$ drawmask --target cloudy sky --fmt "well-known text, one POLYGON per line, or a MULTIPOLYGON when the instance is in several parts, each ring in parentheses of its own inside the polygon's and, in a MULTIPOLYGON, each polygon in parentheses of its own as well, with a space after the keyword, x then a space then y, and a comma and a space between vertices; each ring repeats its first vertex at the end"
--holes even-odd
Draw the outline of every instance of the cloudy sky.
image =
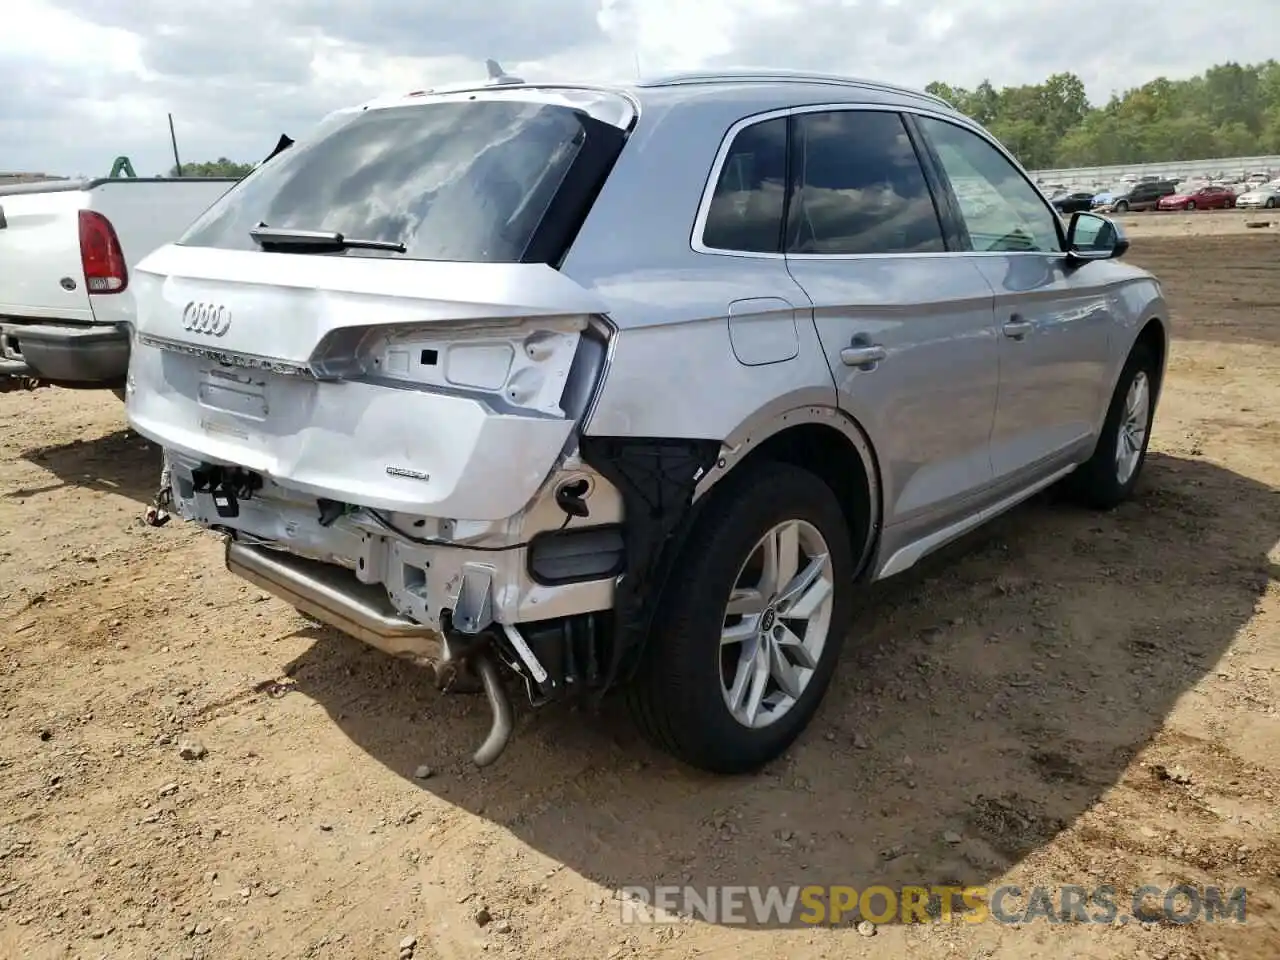
POLYGON ((104 176, 119 153, 130 156, 139 175, 163 173, 171 164, 166 114, 174 113, 183 160, 261 160, 282 131, 296 137, 331 109, 387 92, 406 92, 424 85, 483 77, 486 56, 525 78, 608 79, 711 66, 771 66, 840 72, 920 86, 934 79, 967 86, 989 77, 997 86, 1038 81, 1051 72, 1071 70, 1081 76, 1095 102, 1156 76, 1185 77, 1223 60, 1257 61, 1276 54, 1277 0, 1232 0, 1230 16, 1206 15, 1200 0, 594 0, 4 0, 0 35, 0 169, 104 176))

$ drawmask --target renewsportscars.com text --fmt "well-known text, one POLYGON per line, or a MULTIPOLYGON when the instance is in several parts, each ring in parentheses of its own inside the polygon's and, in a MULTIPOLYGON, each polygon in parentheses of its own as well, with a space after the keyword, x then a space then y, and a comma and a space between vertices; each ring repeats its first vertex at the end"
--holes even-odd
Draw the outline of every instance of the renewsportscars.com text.
POLYGON ((850 886, 626 886, 619 891, 623 923, 671 923, 687 917, 717 924, 778 925, 830 925, 865 920, 878 924, 950 922, 1015 924, 1033 922, 1103 924, 1134 922, 1163 922, 1181 924, 1246 920, 1246 891, 1244 887, 1194 886, 1182 884, 1173 886, 1145 885, 1126 891, 1107 884, 1088 888, 1076 885, 1023 887, 1008 885, 990 887, 930 886, 872 886, 860 889, 850 886))

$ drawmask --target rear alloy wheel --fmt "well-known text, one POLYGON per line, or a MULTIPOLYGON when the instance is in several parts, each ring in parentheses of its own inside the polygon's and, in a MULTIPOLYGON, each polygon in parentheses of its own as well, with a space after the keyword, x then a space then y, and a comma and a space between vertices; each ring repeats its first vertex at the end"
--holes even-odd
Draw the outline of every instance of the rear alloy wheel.
POLYGON ((1158 372, 1156 358, 1151 348, 1146 343, 1139 343, 1134 348, 1117 382, 1106 418, 1093 455, 1070 476, 1068 486, 1080 501, 1099 509, 1111 509, 1128 498, 1135 487, 1145 460, 1153 420, 1158 372))
POLYGON ((654 744, 693 766, 719 774, 751 771, 779 756, 807 726, 832 677, 847 624, 852 580, 852 557, 845 517, 833 492, 815 475, 793 466, 768 462, 737 478, 729 477, 698 520, 689 547, 674 570, 639 674, 628 691, 638 726, 654 744))
POLYGON ((818 529, 804 520, 785 520, 763 536, 743 566, 725 607, 721 643, 721 693, 734 719, 749 729, 765 727, 781 720, 796 705, 813 676, 827 641, 834 602, 833 571, 829 548, 818 529))

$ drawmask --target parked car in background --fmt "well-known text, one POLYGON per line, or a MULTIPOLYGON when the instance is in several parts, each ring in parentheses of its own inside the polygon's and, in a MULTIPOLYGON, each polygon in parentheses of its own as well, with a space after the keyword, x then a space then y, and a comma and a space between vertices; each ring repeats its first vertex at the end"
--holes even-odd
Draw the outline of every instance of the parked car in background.
POLYGON ((474 761, 492 763, 512 732, 505 673, 537 705, 624 687, 642 731, 685 762, 716 772, 747 771, 779 756, 809 723, 836 669, 854 600, 864 583, 889 577, 1057 481, 1092 508, 1110 508, 1130 497, 1139 476, 1165 369, 1167 307, 1156 279, 1119 259, 1129 246, 1117 223, 1085 212, 1064 221, 992 135, 936 97, 882 83, 789 73, 694 73, 621 86, 510 83, 377 101, 340 116, 250 175, 137 271, 137 330, 126 405, 131 426, 166 449, 178 512, 227 535, 225 561, 232 571, 338 629, 449 676, 478 675, 494 714, 491 734, 474 761))
POLYGON ((1257 185, 1235 198, 1236 207, 1248 209, 1257 209, 1261 208, 1272 209, 1280 205, 1280 182, 1267 184, 1257 185))
POLYGON ((1107 206, 1112 210, 1119 213, 1134 211, 1148 211, 1157 209, 1158 203, 1162 198, 1176 193, 1177 188, 1175 182, 1164 180, 1149 180, 1136 183, 1123 192, 1116 193, 1107 206))
POLYGON ((131 275, 139 260, 156 248, 178 238, 190 223, 233 185, 235 179, 161 179, 120 177, 89 180, 50 181, 0 187, 0 390, 49 384, 78 388, 113 389, 123 397, 134 305, 131 275))
POLYGON ((1198 186, 1194 185, 1184 186, 1183 189, 1159 199, 1157 209, 1165 211, 1207 209, 1228 209, 1236 206, 1236 193, 1225 186, 1208 185, 1198 186))
POLYGON ((1051 196, 1050 202, 1060 213, 1069 214, 1081 211, 1087 211, 1092 208, 1094 196, 1091 192, 1083 191, 1075 191, 1071 192, 1061 192, 1051 196))

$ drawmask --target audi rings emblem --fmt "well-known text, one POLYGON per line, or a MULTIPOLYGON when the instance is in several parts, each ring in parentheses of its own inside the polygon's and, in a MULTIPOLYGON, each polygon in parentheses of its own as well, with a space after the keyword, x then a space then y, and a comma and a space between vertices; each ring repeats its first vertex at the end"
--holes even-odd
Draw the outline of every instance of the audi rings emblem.
POLYGON ((226 333, 231 323, 231 314, 228 308, 222 305, 192 301, 187 304, 182 314, 182 325, 184 329, 194 333, 219 337, 226 333))

